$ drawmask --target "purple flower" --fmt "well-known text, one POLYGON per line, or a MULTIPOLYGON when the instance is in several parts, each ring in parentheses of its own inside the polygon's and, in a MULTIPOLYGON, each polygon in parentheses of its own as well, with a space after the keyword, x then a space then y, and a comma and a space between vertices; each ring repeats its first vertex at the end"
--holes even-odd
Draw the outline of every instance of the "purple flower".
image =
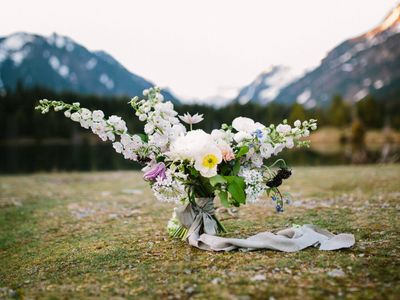
POLYGON ((151 167, 149 170, 144 173, 144 179, 150 181, 155 181, 157 177, 161 177, 159 178, 164 179, 166 178, 166 168, 164 163, 160 162, 151 167))

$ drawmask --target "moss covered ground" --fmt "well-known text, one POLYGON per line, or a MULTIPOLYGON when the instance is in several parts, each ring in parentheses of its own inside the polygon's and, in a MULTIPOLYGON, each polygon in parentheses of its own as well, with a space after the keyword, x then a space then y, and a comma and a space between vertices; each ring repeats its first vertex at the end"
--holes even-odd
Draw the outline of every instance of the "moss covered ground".
POLYGON ((173 208, 172 204, 157 202, 138 172, 62 173, 0 177, 0 298, 55 299, 303 299, 400 299, 400 165, 366 166, 297 168, 283 189, 292 193, 295 201, 281 214, 276 214, 270 200, 240 208, 237 218, 221 211, 220 217, 231 235, 244 237, 265 230, 272 231, 297 224, 314 223, 335 232, 353 232, 357 243, 352 249, 325 252, 312 248, 296 253, 284 253, 269 251, 217 253, 206 252, 192 248, 178 240, 172 240, 167 236, 165 227, 173 208))

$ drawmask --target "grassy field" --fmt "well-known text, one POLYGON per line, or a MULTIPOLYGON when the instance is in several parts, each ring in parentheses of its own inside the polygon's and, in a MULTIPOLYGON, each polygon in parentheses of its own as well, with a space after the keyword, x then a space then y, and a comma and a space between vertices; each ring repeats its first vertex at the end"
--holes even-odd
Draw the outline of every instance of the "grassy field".
POLYGON ((141 179, 141 174, 133 172, 43 174, 28 176, 0 176, 0 297, 64 299, 70 298, 111 299, 258 299, 399 299, 400 295, 400 183, 400 165, 378 166, 314 168, 296 168, 294 175, 287 182, 285 189, 292 192, 295 202, 282 214, 276 214, 270 201, 266 199, 264 204, 247 206, 240 209, 238 218, 233 219, 227 214, 221 213, 220 217, 231 235, 244 237, 260 231, 275 230, 296 224, 314 223, 335 232, 353 232, 356 237, 356 245, 351 249, 329 252, 323 252, 313 248, 297 253, 283 253, 270 251, 218 253, 211 253, 192 248, 180 241, 169 239, 164 228, 174 205, 156 202, 147 186, 141 179))

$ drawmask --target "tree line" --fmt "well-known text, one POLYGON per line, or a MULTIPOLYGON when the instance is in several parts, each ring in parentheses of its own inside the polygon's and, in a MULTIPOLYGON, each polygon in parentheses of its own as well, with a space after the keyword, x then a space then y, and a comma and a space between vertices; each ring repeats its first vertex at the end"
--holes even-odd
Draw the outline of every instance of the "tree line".
MULTIPOLYGON (((343 128, 348 127, 356 117, 366 128, 381 128, 388 125, 400 130, 400 115, 396 112, 400 111, 399 94, 395 94, 388 99, 378 99, 372 96, 368 96, 355 104, 351 105, 339 95, 334 96, 326 107, 307 109, 298 103, 287 105, 272 103, 266 106, 262 106, 252 103, 243 105, 236 103, 220 108, 202 105, 179 105, 174 108, 181 114, 187 112, 204 114, 205 120, 195 127, 208 131, 218 128, 224 123, 229 124, 236 116, 244 116, 249 117, 264 124, 279 123, 285 118, 291 123, 298 119, 303 120, 311 118, 317 119, 320 126, 333 126, 343 128)), ((41 88, 26 89, 19 86, 14 90, 0 95, 0 140, 11 140, 21 138, 31 138, 37 140, 53 138, 71 139, 75 135, 80 134, 85 131, 59 113, 53 113, 42 115, 34 109, 39 99, 60 100, 68 102, 80 102, 82 106, 92 110, 97 109, 103 110, 106 115, 119 115, 125 120, 131 133, 139 133, 143 131, 143 123, 138 120, 128 103, 130 97, 103 97, 92 95, 80 95, 67 92, 59 93, 41 88)))

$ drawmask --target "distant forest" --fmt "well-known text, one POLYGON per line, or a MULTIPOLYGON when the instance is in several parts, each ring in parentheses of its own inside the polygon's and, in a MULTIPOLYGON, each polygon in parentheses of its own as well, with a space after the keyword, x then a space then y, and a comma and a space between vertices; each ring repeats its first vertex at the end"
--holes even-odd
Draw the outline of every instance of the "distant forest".
MULTIPOLYGON (((393 93, 385 98, 376 98, 368 96, 351 107, 340 95, 334 96, 326 107, 306 110, 301 104, 283 105, 273 103, 263 106, 250 103, 243 105, 236 103, 220 108, 201 105, 180 105, 175 107, 180 114, 187 112, 204 114, 205 120, 195 127, 209 131, 215 128, 219 128, 222 123, 230 123, 236 116, 244 116, 249 117, 264 124, 278 123, 285 119, 292 123, 298 119, 302 120, 310 118, 314 118, 318 120, 320 126, 333 126, 343 128, 349 126, 355 118, 361 121, 365 128, 381 128, 385 126, 390 126, 396 129, 400 129, 400 93, 393 93)), ((104 97, 84 95, 79 95, 71 93, 58 93, 41 88, 25 89, 19 86, 15 91, 4 93, 0 97, 0 140, 4 141, 25 138, 40 140, 55 138, 71 139, 85 131, 59 113, 53 113, 42 115, 34 109, 39 99, 60 100, 68 102, 80 102, 82 107, 86 107, 92 110, 97 109, 103 110, 106 115, 119 115, 125 120, 131 133, 138 133, 143 131, 143 123, 139 121, 128 104, 129 97, 104 97)))

